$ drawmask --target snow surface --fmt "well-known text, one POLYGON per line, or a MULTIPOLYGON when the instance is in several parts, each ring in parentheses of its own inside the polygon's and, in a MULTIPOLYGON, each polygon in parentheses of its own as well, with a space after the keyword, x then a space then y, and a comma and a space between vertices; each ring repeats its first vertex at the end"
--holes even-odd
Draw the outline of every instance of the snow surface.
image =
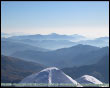
POLYGON ((85 75, 75 80, 81 84, 103 84, 103 83, 94 77, 89 75, 85 75))
MULTIPOLYGON (((43 70, 38 73, 33 74, 25 78, 20 82, 21 84, 24 83, 45 83, 49 85, 47 86, 52 86, 52 84, 70 84, 73 86, 74 85, 75 86, 82 87, 78 82, 74 80, 69 76, 67 75, 63 72, 57 68, 55 67, 49 67, 51 68, 47 68, 43 70)), ((61 85, 63 86, 65 85, 61 85)))

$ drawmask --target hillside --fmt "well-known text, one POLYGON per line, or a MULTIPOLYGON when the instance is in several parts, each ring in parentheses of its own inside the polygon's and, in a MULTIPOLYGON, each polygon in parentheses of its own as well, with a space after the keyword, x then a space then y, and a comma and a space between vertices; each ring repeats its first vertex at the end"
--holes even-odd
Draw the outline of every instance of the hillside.
POLYGON ((15 52, 18 51, 30 50, 43 51, 41 52, 50 51, 47 49, 45 49, 38 47, 33 46, 26 44, 18 42, 10 41, 6 40, 2 40, 1 43, 1 51, 3 55, 10 55, 15 52))
POLYGON ((13 83, 14 81, 14 83, 18 82, 25 77, 35 72, 39 72, 41 70, 45 68, 45 66, 37 63, 25 61, 17 58, 7 56, 1 55, 1 82, 4 83, 13 83))
POLYGON ((42 52, 30 50, 20 51, 19 53, 19 51, 12 54, 12 56, 24 59, 25 60, 29 60, 38 62, 47 66, 54 66, 60 68, 69 67, 76 66, 80 66, 85 65, 92 64, 96 62, 101 59, 104 54, 108 53, 108 49, 109 51, 108 47, 100 48, 87 45, 80 45, 82 44, 78 45, 68 48, 64 48, 53 51, 46 52, 42 52), (64 63, 62 64, 59 63, 64 63))
POLYGON ((73 78, 76 79, 79 77, 81 77, 81 76, 86 74, 91 75, 97 78, 101 81, 107 83, 109 83, 109 54, 106 54, 100 59, 101 60, 96 63, 91 65, 86 65, 78 67, 64 68, 65 69, 61 69, 67 74, 73 78))

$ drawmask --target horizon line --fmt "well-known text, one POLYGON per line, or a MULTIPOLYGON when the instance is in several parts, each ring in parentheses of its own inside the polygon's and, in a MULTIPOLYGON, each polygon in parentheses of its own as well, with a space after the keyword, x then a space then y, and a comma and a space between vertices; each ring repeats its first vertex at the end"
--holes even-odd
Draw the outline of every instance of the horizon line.
POLYGON ((13 36, 17 36, 30 35, 49 35, 53 34, 60 35, 65 35, 69 36, 74 35, 78 35, 88 38, 96 38, 105 37, 109 37, 109 35, 100 36, 96 37, 95 36, 93 37, 89 37, 85 35, 74 33, 76 34, 68 34, 62 33, 64 34, 54 32, 45 34, 43 33, 27 33, 19 32, 15 32, 11 33, 1 32, 1 34, 4 33, 4 34, 8 34, 13 36))

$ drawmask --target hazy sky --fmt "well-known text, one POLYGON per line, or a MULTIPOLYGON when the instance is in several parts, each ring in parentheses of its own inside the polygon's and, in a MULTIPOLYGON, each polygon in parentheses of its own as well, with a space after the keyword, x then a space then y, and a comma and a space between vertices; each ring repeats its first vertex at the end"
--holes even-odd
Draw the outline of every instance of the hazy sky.
POLYGON ((90 37, 96 37, 105 36, 109 36, 109 2, 105 1, 83 1, 84 2, 78 1, 65 1, 61 2, 57 1, 45 1, 47 2, 41 1, 32 1, 34 2, 28 1, 18 1, 9 1, 11 2, 2 1, 1 6, 1 26, 2 30, 1 31, 5 33, 15 33, 19 32, 19 33, 38 34, 48 34, 54 32, 54 33, 63 34, 79 34, 84 35, 90 37))

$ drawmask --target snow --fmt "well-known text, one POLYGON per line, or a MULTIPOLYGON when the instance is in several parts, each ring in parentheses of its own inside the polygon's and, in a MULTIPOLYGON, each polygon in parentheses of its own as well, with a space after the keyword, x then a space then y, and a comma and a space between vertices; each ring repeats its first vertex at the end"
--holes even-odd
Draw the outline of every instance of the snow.
POLYGON ((50 86, 52 83, 52 78, 51 80, 52 75, 51 70, 50 68, 49 77, 49 82, 50 86))
POLYGON ((40 72, 53 70, 60 70, 58 68, 54 67, 51 67, 47 68, 41 71, 40 72))
MULTIPOLYGON (((33 74, 25 78, 20 82, 21 84, 24 83, 44 83, 48 85, 46 86, 54 86, 51 84, 72 84, 67 86, 75 86, 82 87, 78 82, 74 80, 69 76, 67 75, 63 72, 57 68, 55 67, 49 67, 51 68, 47 68, 43 70, 38 73, 33 74)), ((61 86, 65 86, 63 85, 58 85, 61 86)))
POLYGON ((94 77, 89 75, 85 75, 75 80, 81 84, 103 84, 103 83, 94 77))

